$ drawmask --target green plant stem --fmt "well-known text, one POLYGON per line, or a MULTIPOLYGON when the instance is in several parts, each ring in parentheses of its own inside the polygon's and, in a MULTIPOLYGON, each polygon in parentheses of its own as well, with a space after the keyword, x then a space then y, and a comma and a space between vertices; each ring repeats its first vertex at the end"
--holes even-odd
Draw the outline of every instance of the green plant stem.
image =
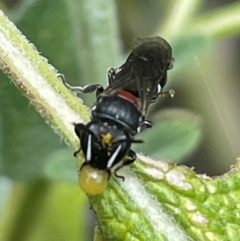
POLYGON ((80 103, 79 98, 75 97, 65 87, 57 76, 56 70, 49 64, 48 64, 46 59, 39 55, 39 54, 35 47, 27 41, 27 40, 8 19, 4 16, 3 12, 0 12, 0 65, 4 72, 8 74, 12 81, 32 103, 40 113, 63 138, 75 148, 78 148, 79 142, 73 132, 73 123, 78 122, 86 122, 89 118, 88 108, 80 103), (79 115, 81 112, 81 118, 79 115))
POLYGON ((194 0, 190 1, 186 0, 178 0, 176 1, 172 1, 170 5, 171 7, 166 19, 163 24, 164 28, 160 29, 159 32, 159 36, 162 36, 170 38, 174 35, 174 36, 180 33, 189 25, 189 21, 196 10, 199 6, 200 0, 194 0))

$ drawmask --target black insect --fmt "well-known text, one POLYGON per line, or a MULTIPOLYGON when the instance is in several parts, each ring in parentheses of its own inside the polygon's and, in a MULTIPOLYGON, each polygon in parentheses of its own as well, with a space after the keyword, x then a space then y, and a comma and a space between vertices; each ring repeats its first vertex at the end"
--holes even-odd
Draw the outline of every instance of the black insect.
POLYGON ((126 165, 130 164, 136 160, 136 153, 131 149, 131 143, 141 143, 144 141, 135 139, 135 135, 144 129, 151 127, 151 122, 145 119, 150 103, 155 102, 158 96, 169 94, 173 96, 173 91, 162 92, 162 88, 165 86, 167 78, 167 70, 172 68, 173 62, 171 46, 163 39, 159 37, 139 39, 137 44, 134 48, 124 64, 118 68, 110 69, 108 73, 108 77, 109 85, 105 90, 101 85, 97 84, 88 85, 83 87, 74 87, 70 86, 64 81, 65 85, 72 90, 81 93, 90 93, 96 91, 97 100, 92 109, 90 122, 86 124, 79 123, 75 125, 75 132, 79 138, 81 143, 81 148, 74 153, 75 157, 81 150, 86 158, 80 170, 80 184, 86 193, 93 194, 101 193, 105 188, 110 177, 112 168, 116 166, 114 173, 116 177, 124 179, 124 177, 117 174, 117 171, 126 165))
POLYGON ((109 85, 104 92, 106 95, 110 93, 115 90, 120 88, 131 93, 139 98, 141 112, 146 115, 150 103, 154 103, 159 96, 163 96, 167 95, 174 96, 175 91, 171 90, 167 91, 163 91, 163 87, 166 85, 167 79, 167 70, 172 69, 174 60, 172 56, 172 51, 171 47, 166 40, 157 36, 152 38, 136 39, 134 48, 124 64, 118 68, 110 69, 108 73, 109 85))

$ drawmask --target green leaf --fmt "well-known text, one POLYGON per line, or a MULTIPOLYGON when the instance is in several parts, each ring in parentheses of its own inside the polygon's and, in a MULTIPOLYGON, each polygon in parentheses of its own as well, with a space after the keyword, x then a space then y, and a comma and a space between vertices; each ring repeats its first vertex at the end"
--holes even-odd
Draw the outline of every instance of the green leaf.
POLYGON ((125 177, 124 181, 118 179, 112 178, 105 192, 101 195, 89 197, 93 209, 98 217, 98 223, 103 233, 107 240, 158 240, 184 241, 189 240, 208 241, 229 240, 237 240, 240 234, 239 210, 240 166, 238 161, 231 171, 223 176, 215 178, 211 178, 204 175, 198 175, 190 168, 183 166, 178 166, 165 162, 153 160, 147 157, 139 156, 132 169, 126 168, 119 173, 125 177))
POLYGON ((143 139, 145 143, 141 145, 135 145, 137 151, 149 155, 153 158, 165 160, 172 162, 178 163, 182 161, 185 157, 193 152, 200 143, 201 139, 202 128, 201 123, 199 117, 189 112, 181 110, 175 110, 173 109, 160 112, 160 114, 154 118, 154 123, 152 129, 148 130, 138 137, 143 139))

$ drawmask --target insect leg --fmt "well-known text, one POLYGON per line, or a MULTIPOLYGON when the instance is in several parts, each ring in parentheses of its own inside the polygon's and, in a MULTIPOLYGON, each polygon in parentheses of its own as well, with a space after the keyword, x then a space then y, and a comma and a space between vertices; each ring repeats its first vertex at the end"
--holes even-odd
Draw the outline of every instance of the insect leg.
POLYGON ((150 129, 152 127, 152 123, 150 121, 146 120, 145 120, 142 125, 141 127, 141 131, 140 129, 141 133, 143 130, 150 129))
MULTIPOLYGON (((86 130, 85 129, 85 125, 81 123, 75 124, 74 122, 74 130, 80 141, 81 139, 82 131, 86 130)), ((73 154, 76 158, 77 154, 81 152, 81 145, 78 150, 76 150, 73 154)))
POLYGON ((107 73, 109 85, 111 85, 114 80, 115 80, 116 74, 116 70, 114 68, 110 68, 107 73))
POLYGON ((169 97, 173 98, 175 94, 175 91, 172 89, 165 91, 159 91, 161 92, 157 93, 157 97, 162 97, 171 96, 169 97))
POLYGON ((125 179, 125 177, 117 174, 118 171, 123 167, 127 165, 129 165, 135 161, 136 159, 136 153, 132 150, 130 148, 130 150, 126 158, 122 163, 122 164, 115 169, 114 172, 115 177, 122 179, 123 182, 125 179))
POLYGON ((151 104, 156 102, 157 100, 157 96, 156 96, 152 97, 152 98, 150 102, 151 104))
POLYGON ((78 147, 80 148, 73 153, 74 157, 76 157, 78 153, 82 152, 81 151, 81 147, 78 147))
POLYGON ((78 86, 72 86, 67 83, 64 75, 62 74, 58 74, 57 76, 61 81, 62 79, 63 84, 69 89, 74 92, 81 93, 92 93, 96 91, 97 96, 104 90, 103 86, 99 84, 94 84, 83 86, 84 87, 78 86))

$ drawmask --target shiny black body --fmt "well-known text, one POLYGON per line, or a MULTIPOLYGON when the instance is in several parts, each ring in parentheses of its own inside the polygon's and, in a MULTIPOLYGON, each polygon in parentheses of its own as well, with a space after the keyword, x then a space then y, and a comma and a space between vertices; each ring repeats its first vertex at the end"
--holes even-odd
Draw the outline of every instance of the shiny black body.
MULTIPOLYGON (((92 119, 89 123, 85 125, 81 123, 75 125, 75 131, 81 142, 81 149, 83 152, 85 157, 85 161, 83 165, 89 165, 100 170, 107 170, 111 176, 111 168, 122 160, 122 164, 114 171, 115 175, 119 177, 115 172, 123 166, 132 163, 136 158, 136 154, 130 149, 132 143, 142 143, 142 140, 137 140, 133 137, 139 132, 139 128, 144 124, 144 118, 137 105, 133 102, 123 97, 120 94, 116 93, 110 96, 99 96, 96 103, 92 109, 92 119)), ((120 93, 124 95, 124 92, 120 93)))
POLYGON ((118 68, 112 69, 108 72, 108 78, 109 84, 105 90, 101 85, 97 84, 88 85, 83 87, 71 87, 63 80, 64 84, 69 88, 74 91, 82 93, 90 93, 96 91, 97 100, 92 109, 91 116, 91 121, 85 125, 81 123, 75 124, 75 132, 79 138, 81 143, 81 148, 73 154, 75 155, 82 150, 86 159, 83 165, 89 165, 100 170, 106 170, 111 176, 111 170, 116 164, 120 164, 113 173, 118 177, 122 177, 115 172, 123 166, 132 163, 136 158, 135 152, 131 150, 131 143, 141 143, 144 141, 134 139, 135 135, 144 129, 151 127, 151 123, 145 119, 150 104, 156 101, 157 97, 163 94, 171 94, 170 91, 164 92, 162 90, 166 83, 167 79, 167 70, 171 69, 173 64, 172 51, 170 45, 163 39, 159 37, 139 39, 125 63, 118 68))
POLYGON ((135 104, 117 94, 116 94, 112 96, 100 96, 98 99, 97 103, 92 109, 92 119, 95 120, 99 120, 114 124, 125 130, 132 135, 136 135, 139 131, 138 132, 139 126, 143 125, 144 118, 139 110, 135 104))
POLYGON ((98 121, 91 121, 84 127, 80 124, 75 125, 75 130, 79 138, 81 139, 82 149, 84 156, 87 157, 87 148, 91 148, 91 155, 89 160, 86 158, 84 165, 85 164, 90 164, 91 166, 100 170, 106 170, 110 171, 110 168, 113 166, 127 154, 130 149, 131 144, 130 137, 127 132, 126 132, 120 128, 115 127, 114 122, 112 126, 108 124, 110 123, 98 121), (121 143, 122 146, 121 149, 111 164, 111 167, 108 167, 108 162, 110 158, 109 152, 111 154, 113 154, 121 143), (100 135, 105 135, 110 132, 112 136, 116 136, 117 138, 113 140, 113 142, 109 144, 102 139, 100 135), (88 147, 88 143, 89 135, 91 135, 93 139, 91 143, 90 147, 88 147), (87 131, 84 131, 86 127, 87 131))

